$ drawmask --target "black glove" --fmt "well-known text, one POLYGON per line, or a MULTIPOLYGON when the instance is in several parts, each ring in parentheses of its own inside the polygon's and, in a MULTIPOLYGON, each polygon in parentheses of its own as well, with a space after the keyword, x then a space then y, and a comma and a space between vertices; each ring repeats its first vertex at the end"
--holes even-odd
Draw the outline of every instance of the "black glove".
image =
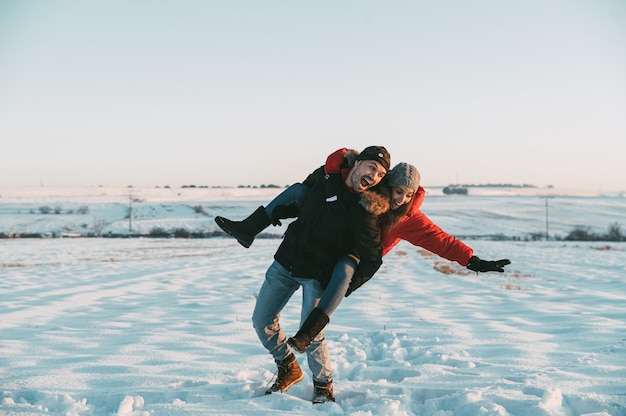
POLYGON ((367 282, 372 278, 375 271, 371 273, 364 274, 363 269, 358 269, 357 267, 356 271, 351 280, 348 288, 344 296, 347 297, 353 292, 359 288, 367 282))
POLYGON ((290 204, 288 205, 279 205, 274 208, 271 215, 272 224, 276 226, 282 225, 280 219, 294 218, 299 216, 299 208, 294 204, 290 204))
POLYGON ((507 265, 511 263, 509 259, 503 259, 495 261, 488 261, 482 260, 476 256, 472 256, 467 266, 467 268, 473 271, 480 272, 487 272, 491 271, 504 272, 503 266, 507 265))
POLYGON ((345 297, 347 297, 353 292, 359 288, 365 283, 371 279, 371 275, 370 277, 360 277, 362 278, 356 277, 358 278, 353 277, 345 294, 345 297))

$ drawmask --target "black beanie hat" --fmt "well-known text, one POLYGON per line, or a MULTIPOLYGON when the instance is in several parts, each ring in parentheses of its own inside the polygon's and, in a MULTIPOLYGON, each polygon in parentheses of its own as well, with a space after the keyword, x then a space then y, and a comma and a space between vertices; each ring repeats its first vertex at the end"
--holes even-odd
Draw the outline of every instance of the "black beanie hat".
POLYGON ((389 172, 391 158, 389 153, 384 146, 369 146, 364 149, 356 158, 356 160, 373 160, 379 163, 389 172))

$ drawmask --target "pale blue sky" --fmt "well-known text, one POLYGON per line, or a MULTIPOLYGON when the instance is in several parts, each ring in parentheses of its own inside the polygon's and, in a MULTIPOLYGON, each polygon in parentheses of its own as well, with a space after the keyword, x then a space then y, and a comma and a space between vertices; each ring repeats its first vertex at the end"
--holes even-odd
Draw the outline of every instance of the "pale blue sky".
POLYGON ((392 165, 403 160, 419 167, 425 187, 457 183, 510 183, 605 191, 626 190, 626 0, 484 1, 134 1, 0 0, 0 186, 144 186, 289 184, 301 180, 337 148, 383 144, 392 152, 392 165))

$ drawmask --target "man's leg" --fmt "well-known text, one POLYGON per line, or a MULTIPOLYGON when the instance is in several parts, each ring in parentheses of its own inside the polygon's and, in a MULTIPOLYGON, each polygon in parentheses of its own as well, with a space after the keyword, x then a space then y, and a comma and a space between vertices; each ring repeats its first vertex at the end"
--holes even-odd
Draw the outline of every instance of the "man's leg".
POLYGON ((301 381, 304 376, 295 356, 286 342, 285 336, 280 326, 279 319, 280 313, 290 298, 300 285, 290 274, 287 270, 278 263, 274 261, 266 273, 266 277, 258 296, 252 319, 255 330, 264 347, 272 354, 277 365, 278 370, 273 384, 266 390, 265 394, 287 391, 291 386, 301 381))
POLYGON ((277 262, 275 260, 267 270, 265 278, 258 295, 252 318, 253 325, 258 336, 262 344, 272 355, 276 361, 282 361, 292 352, 286 342, 286 337, 280 325, 279 320, 280 313, 293 294, 300 286, 297 280, 293 278, 289 272, 277 262))
MULTIPOLYGON (((306 350, 308 365, 312 373, 313 380, 325 382, 332 381, 332 372, 329 352, 327 347, 323 329, 312 341, 310 347, 306 350)), ((302 284, 303 292, 301 323, 304 322, 311 312, 317 305, 323 293, 323 291, 318 281, 314 279, 297 279, 302 284)))
MULTIPOLYGON (((325 339, 324 331, 322 329, 312 341, 309 347, 306 351, 308 365, 312 373, 314 392, 312 400, 313 404, 320 404, 335 400, 333 388, 332 372, 329 353, 325 339)), ((301 319, 303 323, 318 303, 323 291, 320 286, 318 281, 313 279, 302 279, 301 281, 303 288, 303 305, 301 319)))

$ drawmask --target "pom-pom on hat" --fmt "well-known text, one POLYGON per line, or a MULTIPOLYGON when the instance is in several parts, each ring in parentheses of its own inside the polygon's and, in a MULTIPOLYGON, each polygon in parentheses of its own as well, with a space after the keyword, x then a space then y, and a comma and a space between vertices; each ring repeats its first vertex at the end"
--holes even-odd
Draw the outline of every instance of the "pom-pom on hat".
POLYGON ((390 162, 391 158, 389 153, 385 147, 381 146, 369 146, 362 151, 356 158, 356 160, 373 160, 379 163, 389 172, 390 166, 390 162))
POLYGON ((388 183, 390 187, 401 185, 407 186, 415 191, 418 189, 420 180, 420 174, 416 167, 412 165, 405 163, 401 162, 396 165, 386 176, 388 183))

